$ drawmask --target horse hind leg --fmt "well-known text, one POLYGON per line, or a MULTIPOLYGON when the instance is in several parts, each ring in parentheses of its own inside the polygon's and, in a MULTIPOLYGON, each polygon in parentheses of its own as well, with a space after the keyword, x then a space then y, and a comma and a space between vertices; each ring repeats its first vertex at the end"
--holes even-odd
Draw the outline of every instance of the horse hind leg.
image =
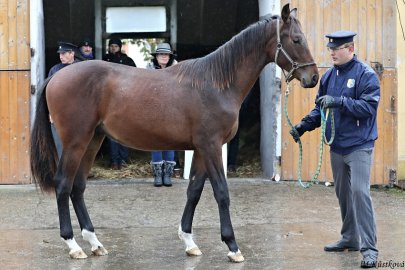
POLYGON ((195 243, 193 239, 192 230, 192 224, 195 211, 197 205, 200 199, 204 184, 207 177, 205 168, 204 163, 198 151, 195 151, 192 164, 189 183, 187 191, 187 200, 186 204, 178 231, 179 238, 185 243, 186 247, 186 254, 189 256, 199 256, 203 254, 195 243))
POLYGON ((69 198, 71 194, 75 175, 81 158, 80 151, 67 151, 63 148, 61 159, 59 163, 55 177, 55 190, 59 217, 60 229, 60 235, 62 239, 67 245, 69 248, 69 254, 71 258, 78 259, 88 258, 87 256, 74 239, 69 206, 69 198))
POLYGON ((104 247, 99 241, 96 235, 84 201, 84 193, 86 186, 86 177, 91 168, 92 164, 104 138, 104 135, 100 134, 96 134, 93 138, 88 147, 85 154, 82 159, 81 164, 77 173, 73 186, 72 192, 70 197, 78 219, 81 228, 82 234, 84 240, 90 243, 92 253, 97 256, 107 255, 108 251, 104 247))
POLYGON ((97 237, 86 207, 84 199, 84 193, 86 185, 85 174, 81 174, 76 177, 75 182, 73 186, 72 192, 70 197, 79 222, 82 233, 83 239, 88 242, 89 242, 91 246, 91 250, 94 255, 99 256, 107 255, 108 251, 104 247, 99 241, 97 237))

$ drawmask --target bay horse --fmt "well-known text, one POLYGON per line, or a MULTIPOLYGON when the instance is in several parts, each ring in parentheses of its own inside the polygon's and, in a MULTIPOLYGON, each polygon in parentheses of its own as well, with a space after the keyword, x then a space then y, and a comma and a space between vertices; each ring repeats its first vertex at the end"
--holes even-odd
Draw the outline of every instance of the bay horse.
POLYGON ((185 242, 187 255, 196 256, 203 254, 192 239, 192 222, 206 179, 210 181, 219 210, 221 239, 229 248, 228 258, 234 262, 242 262, 244 258, 236 242, 229 212, 230 199, 222 161, 221 146, 233 137, 238 127, 238 115, 242 102, 267 63, 275 62, 283 69, 289 71, 288 80, 298 79, 304 88, 314 87, 318 83, 319 74, 308 47, 295 9, 291 10, 288 4, 283 7, 281 15, 251 25, 215 51, 205 57, 184 61, 174 66, 159 70, 147 70, 96 60, 77 63, 66 67, 47 80, 39 93, 35 120, 31 136, 31 169, 33 178, 43 192, 55 192, 59 217, 61 239, 67 244, 71 258, 87 258, 86 254, 74 239, 69 208, 70 197, 79 222, 83 238, 90 243, 92 253, 99 256, 109 254, 97 237, 84 202, 86 179, 103 139, 108 136, 127 146, 142 150, 194 150, 194 154, 187 193, 187 200, 178 231, 180 238, 185 242), (59 161, 51 133, 49 114, 51 115, 63 146, 62 154, 59 161))

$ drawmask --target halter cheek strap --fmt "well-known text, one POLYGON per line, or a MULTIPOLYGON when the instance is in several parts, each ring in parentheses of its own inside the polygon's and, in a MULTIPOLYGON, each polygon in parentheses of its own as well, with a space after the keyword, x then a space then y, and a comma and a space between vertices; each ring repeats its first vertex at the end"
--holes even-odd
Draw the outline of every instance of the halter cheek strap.
POLYGON ((282 69, 283 72, 287 83, 291 81, 292 80, 292 76, 295 71, 300 68, 312 65, 315 65, 315 62, 300 64, 292 60, 292 59, 289 55, 284 49, 281 43, 280 32, 280 22, 278 18, 277 21, 277 47, 275 55, 275 59, 274 61, 278 66, 277 62, 280 51, 282 52, 287 59, 291 64, 293 68, 289 71, 287 75, 286 74, 284 69, 282 69))

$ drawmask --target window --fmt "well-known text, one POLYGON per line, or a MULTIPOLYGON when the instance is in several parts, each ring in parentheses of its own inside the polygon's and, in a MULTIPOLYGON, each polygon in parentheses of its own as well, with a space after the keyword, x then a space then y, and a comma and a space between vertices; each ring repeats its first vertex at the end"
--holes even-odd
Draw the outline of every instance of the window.
POLYGON ((106 33, 117 33, 140 32, 165 32, 167 27, 166 24, 166 8, 163 6, 155 6, 151 7, 108 7, 106 10, 106 33))

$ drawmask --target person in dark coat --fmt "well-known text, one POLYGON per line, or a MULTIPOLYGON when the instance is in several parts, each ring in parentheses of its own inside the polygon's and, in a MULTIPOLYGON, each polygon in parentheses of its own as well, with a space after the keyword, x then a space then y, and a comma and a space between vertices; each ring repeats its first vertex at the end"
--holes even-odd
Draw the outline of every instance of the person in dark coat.
POLYGON ((92 60, 95 58, 94 55, 93 51, 94 49, 94 45, 92 41, 88 38, 85 38, 79 45, 80 58, 83 60, 92 60))
MULTIPOLYGON (((321 109, 328 108, 334 111, 335 137, 330 147, 330 154, 335 190, 340 205, 342 224, 340 241, 324 246, 324 250, 328 252, 355 251, 359 250, 363 256, 361 263, 361 268, 371 268, 376 266, 378 255, 375 218, 370 191, 370 177, 373 160, 373 152, 375 141, 377 137, 377 111, 380 98, 380 83, 375 71, 366 64, 358 60, 354 52, 354 46, 353 37, 357 34, 351 31, 338 31, 325 36, 330 39, 327 45, 334 65, 321 77, 319 90, 317 95, 315 108, 297 125, 290 132, 296 142, 304 132, 311 131, 320 126, 321 122, 321 109)), ((326 129, 326 137, 331 138, 331 122, 328 118, 326 129)))
MULTIPOLYGON (((127 166, 129 156, 129 152, 127 147, 119 143, 112 139, 108 138, 109 143, 111 166, 112 170, 119 170, 123 167, 127 166)), ((122 43, 120 39, 113 38, 109 40, 109 50, 107 54, 103 58, 104 61, 106 61, 126 65, 136 67, 135 63, 131 58, 121 51, 122 43)))
MULTIPOLYGON (((52 76, 60 70, 69 65, 74 63, 81 62, 75 58, 75 54, 77 50, 77 46, 71 43, 65 42, 59 42, 58 44, 58 48, 57 53, 59 54, 60 62, 52 67, 48 73, 48 77, 52 76)), ((62 152, 62 144, 59 136, 53 123, 53 121, 51 115, 48 117, 50 118, 52 134, 54 139, 55 146, 56 146, 58 157, 60 159, 62 152)))
POLYGON ((56 72, 69 65, 81 61, 76 59, 76 55, 75 55, 78 49, 77 46, 71 43, 65 42, 59 42, 58 44, 58 48, 57 52, 59 55, 60 63, 57 64, 53 66, 50 70, 48 74, 48 77, 50 77, 56 73, 56 72))
POLYGON ((120 39, 118 39, 112 38, 114 39, 110 39, 108 44, 109 48, 108 52, 103 58, 104 62, 105 61, 122 64, 130 66, 136 67, 136 65, 132 58, 131 58, 126 54, 121 51, 122 47, 122 43, 120 39))

